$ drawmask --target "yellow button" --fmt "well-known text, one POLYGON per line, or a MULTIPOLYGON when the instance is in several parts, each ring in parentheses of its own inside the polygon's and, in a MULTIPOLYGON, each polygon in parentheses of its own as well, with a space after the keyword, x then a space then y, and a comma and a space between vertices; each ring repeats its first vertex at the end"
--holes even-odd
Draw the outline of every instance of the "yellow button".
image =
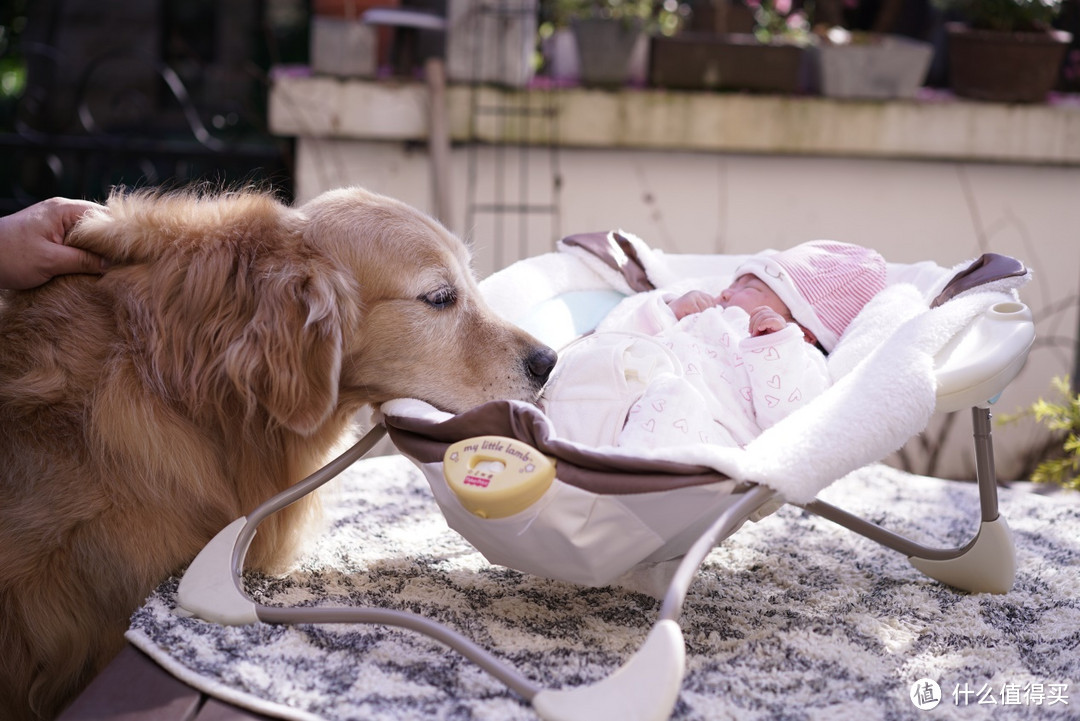
POLYGON ((482 518, 504 518, 526 509, 547 491, 555 477, 555 461, 526 444, 510 438, 499 436, 480 436, 457 442, 449 447, 444 454, 443 471, 446 481, 466 509, 482 518))

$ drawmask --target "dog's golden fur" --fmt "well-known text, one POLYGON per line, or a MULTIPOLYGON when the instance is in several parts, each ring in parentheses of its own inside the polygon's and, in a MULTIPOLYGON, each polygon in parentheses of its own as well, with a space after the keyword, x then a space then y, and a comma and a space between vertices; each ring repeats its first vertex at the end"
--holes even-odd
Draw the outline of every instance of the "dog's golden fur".
MULTIPOLYGON (((534 400, 555 359, 549 348, 494 315, 479 297, 465 246, 436 222, 400 202, 355 188, 330 192, 296 209, 257 192, 115 194, 104 212, 91 211, 76 227, 68 241, 113 260, 104 276, 63 276, 33 291, 4 294, 0 308, 0 718, 51 717, 118 650, 130 614, 156 584, 188 562, 219 529, 317 468, 363 404, 413 396, 455 413, 495 397, 534 400)), ((298 503, 262 524, 249 557, 253 565, 272 567, 286 558, 306 510, 298 503)))

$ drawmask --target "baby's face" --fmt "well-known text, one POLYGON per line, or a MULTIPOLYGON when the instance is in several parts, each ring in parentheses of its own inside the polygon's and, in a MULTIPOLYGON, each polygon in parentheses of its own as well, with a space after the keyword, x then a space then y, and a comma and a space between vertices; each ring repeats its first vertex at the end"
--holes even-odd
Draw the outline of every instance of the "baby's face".
POLYGON ((741 308, 749 314, 763 306, 768 307, 777 312, 788 321, 792 320, 789 308, 770 287, 754 275, 746 274, 740 276, 727 288, 721 292, 717 298, 719 305, 724 308, 733 307, 741 308))

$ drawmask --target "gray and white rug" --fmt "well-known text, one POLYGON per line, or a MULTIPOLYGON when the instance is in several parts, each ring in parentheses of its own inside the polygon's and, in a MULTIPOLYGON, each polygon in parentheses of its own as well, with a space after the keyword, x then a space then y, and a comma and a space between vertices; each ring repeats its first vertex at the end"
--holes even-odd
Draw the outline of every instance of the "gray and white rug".
MULTIPOLYGON (((1003 489, 1001 505, 1016 538, 1019 570, 1015 588, 1006 595, 969 595, 925 579, 897 554, 796 508, 786 508, 756 524, 748 523, 711 554, 688 595, 681 621, 688 652, 686 675, 673 719, 733 719, 1080 718, 1080 494, 1045 496, 1003 489), (913 701, 933 703, 936 709, 920 711, 913 701)), ((328 530, 312 541, 296 569, 286 577, 247 576, 248 592, 267 605, 365 605, 410 610, 450 625, 547 687, 571 687, 604 679, 637 650, 655 619, 660 604, 654 598, 619 587, 587 589, 490 566, 443 522, 422 476, 406 459, 395 456, 362 460, 337 480, 325 504, 328 530)), ((271 715, 300 719, 536 719, 533 709, 474 665, 421 634, 379 626, 223 627, 174 614, 175 579, 170 579, 134 614, 128 638, 178 677, 210 694, 271 715)), ((979 505, 974 485, 909 475, 874 465, 835 483, 825 498, 925 543, 957 545, 974 530, 979 505)))

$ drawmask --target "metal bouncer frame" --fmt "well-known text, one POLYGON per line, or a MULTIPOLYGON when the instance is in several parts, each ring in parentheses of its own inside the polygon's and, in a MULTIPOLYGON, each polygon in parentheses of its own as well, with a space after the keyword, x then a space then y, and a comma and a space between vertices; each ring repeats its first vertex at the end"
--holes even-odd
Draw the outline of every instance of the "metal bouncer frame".
MULTIPOLYGON (((689 587, 710 550, 754 515, 770 512, 784 503, 768 486, 751 484, 690 547, 671 578, 656 621, 642 646, 616 671, 598 683, 569 689, 548 689, 524 676, 509 664, 456 631, 415 613, 383 608, 285 608, 264 606, 249 598, 243 587, 242 576, 246 554, 262 520, 316 490, 368 453, 387 433, 386 425, 378 424, 332 462, 224 528, 193 561, 180 582, 177 597, 180 612, 225 625, 327 623, 390 625, 412 630, 445 644, 472 661, 530 703, 542 718, 557 721, 623 721, 668 718, 676 702, 685 670, 685 646, 678 622, 689 587)), ((1012 535, 999 510, 993 451, 990 403, 1021 369, 1035 336, 1030 310, 1020 302, 1000 303, 974 322, 959 344, 992 337, 1004 351, 992 368, 981 368, 974 377, 953 352, 945 352, 937 369, 939 410, 952 411, 971 407, 980 513, 979 527, 970 542, 955 548, 929 548, 819 499, 803 504, 802 508, 907 556, 911 564, 929 577, 968 592, 1005 593, 1011 588, 1017 570, 1012 535)))

